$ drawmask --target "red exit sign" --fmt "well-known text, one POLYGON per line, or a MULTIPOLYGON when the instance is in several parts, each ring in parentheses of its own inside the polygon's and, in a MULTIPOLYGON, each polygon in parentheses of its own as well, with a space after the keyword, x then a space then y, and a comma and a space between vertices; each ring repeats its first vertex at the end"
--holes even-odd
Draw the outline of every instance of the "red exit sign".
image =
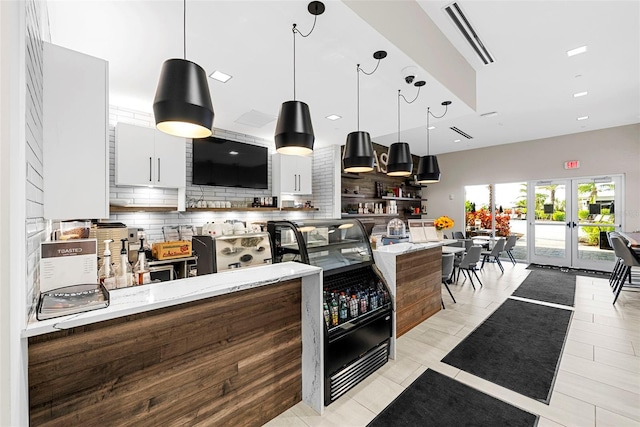
POLYGON ((564 169, 578 169, 580 166, 580 162, 577 160, 573 160, 569 161, 565 161, 564 164, 564 169))

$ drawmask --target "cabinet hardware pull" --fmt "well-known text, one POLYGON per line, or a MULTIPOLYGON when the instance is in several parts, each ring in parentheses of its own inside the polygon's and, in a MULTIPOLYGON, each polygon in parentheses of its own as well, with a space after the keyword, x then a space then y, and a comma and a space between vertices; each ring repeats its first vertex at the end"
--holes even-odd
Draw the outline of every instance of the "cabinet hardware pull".
POLYGON ((158 182, 160 182, 161 171, 160 162, 160 158, 157 159, 158 163, 158 182))
POLYGON ((152 182, 152 157, 149 157, 149 181, 152 182))

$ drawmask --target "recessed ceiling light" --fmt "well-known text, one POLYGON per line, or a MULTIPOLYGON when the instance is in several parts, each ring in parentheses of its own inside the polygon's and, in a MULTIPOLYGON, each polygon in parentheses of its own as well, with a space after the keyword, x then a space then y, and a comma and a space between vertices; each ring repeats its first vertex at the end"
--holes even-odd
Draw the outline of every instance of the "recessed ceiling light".
POLYGON ((575 98, 585 96, 589 93, 587 91, 583 91, 583 92, 574 93, 573 96, 575 98))
POLYGON ((229 154, 232 155, 237 155, 240 153, 236 151, 230 151, 229 154))
POLYGON ((338 115, 332 114, 328 116, 325 117, 328 119, 334 121, 339 119, 343 117, 338 115))
POLYGON ((567 56, 569 57, 583 53, 584 53, 587 51, 587 47, 586 45, 567 51, 567 56))
POLYGON ((589 118, 589 116, 580 116, 582 117, 578 117, 577 120, 580 121, 585 120, 589 118))
POLYGON ((430 126, 426 129, 432 130, 436 128, 435 126, 430 126))
POLYGON ((217 70, 215 71, 209 75, 209 77, 215 80, 225 83, 232 78, 232 76, 217 70))
POLYGON ((456 139, 452 142, 456 143, 462 141, 460 139, 456 139))
POLYGON ((493 117, 498 115, 499 114, 495 111, 491 112, 490 112, 482 114, 479 116, 487 118, 488 117, 493 117))

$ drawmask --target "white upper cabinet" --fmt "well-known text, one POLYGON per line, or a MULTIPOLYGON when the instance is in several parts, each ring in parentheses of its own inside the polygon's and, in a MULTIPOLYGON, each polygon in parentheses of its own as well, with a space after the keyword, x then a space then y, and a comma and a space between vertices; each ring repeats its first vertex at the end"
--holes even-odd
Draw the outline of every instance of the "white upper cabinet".
POLYGON ((100 59, 45 42, 43 49, 43 206, 45 218, 53 220, 82 219, 103 219, 109 217, 109 162, 108 139, 108 62, 100 59))
POLYGON ((308 195, 312 194, 312 156, 303 156, 285 155, 276 153, 272 157, 272 173, 273 177, 272 184, 272 195, 279 196, 282 194, 293 194, 308 195))
POLYGON ((153 128, 142 127, 125 123, 118 123, 116 127, 115 168, 115 185, 154 186, 172 188, 184 188, 186 184, 186 142, 184 138, 177 137, 166 134, 153 128))

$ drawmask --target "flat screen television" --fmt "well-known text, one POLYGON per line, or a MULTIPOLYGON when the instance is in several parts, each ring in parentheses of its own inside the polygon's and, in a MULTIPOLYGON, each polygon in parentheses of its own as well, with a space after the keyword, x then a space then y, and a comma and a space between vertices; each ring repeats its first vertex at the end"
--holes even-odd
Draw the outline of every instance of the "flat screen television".
POLYGON ((268 189, 268 148, 214 137, 205 138, 193 140, 192 173, 192 184, 197 185, 204 185, 264 189, 268 189))

